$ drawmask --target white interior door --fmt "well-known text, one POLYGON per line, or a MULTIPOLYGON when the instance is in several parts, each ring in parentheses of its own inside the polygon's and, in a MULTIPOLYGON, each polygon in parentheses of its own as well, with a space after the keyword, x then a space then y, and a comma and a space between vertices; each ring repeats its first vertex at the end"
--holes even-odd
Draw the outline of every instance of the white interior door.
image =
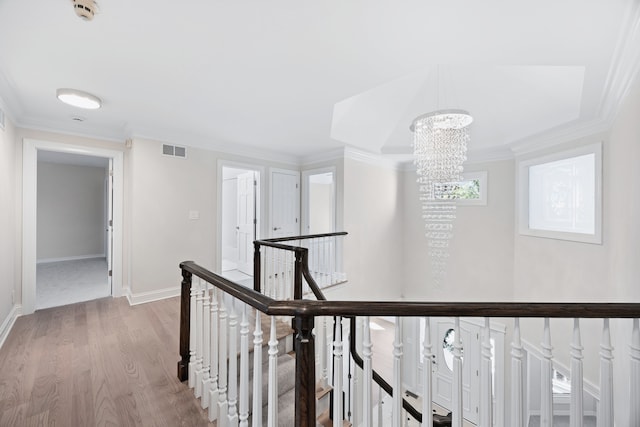
POLYGON ((298 171, 285 170, 279 169, 271 169, 271 176, 270 225, 270 233, 272 237, 283 237, 296 236, 300 234, 300 223, 299 219, 300 213, 300 175, 298 171))
POLYGON ((108 276, 108 282, 110 294, 113 294, 113 284, 112 280, 113 274, 113 187, 113 159, 110 157, 107 174, 107 187, 106 191, 107 207, 107 217, 106 238, 107 248, 106 252, 108 276))
MULTIPOLYGON (((434 402, 450 411, 452 407, 453 377, 453 356, 450 350, 454 336, 451 332, 454 328, 454 320, 449 318, 432 318, 431 320, 435 359, 435 367, 433 379, 434 402)), ((462 391, 463 417, 472 423, 477 424, 478 418, 479 392, 479 334, 480 330, 478 326, 465 322, 460 325, 463 353, 462 391)))
POLYGON ((242 272, 253 277, 253 244, 256 234, 256 186, 257 184, 254 170, 244 173, 237 176, 237 238, 238 258, 237 269, 242 272))

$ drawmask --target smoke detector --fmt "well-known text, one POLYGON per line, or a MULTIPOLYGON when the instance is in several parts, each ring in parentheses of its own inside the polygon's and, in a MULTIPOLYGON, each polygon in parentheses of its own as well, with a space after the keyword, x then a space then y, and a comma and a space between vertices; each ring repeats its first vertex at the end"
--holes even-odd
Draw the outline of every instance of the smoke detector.
POLYGON ((74 9, 76 14, 77 15, 84 20, 88 21, 92 20, 97 10, 97 5, 95 0, 72 0, 74 9))

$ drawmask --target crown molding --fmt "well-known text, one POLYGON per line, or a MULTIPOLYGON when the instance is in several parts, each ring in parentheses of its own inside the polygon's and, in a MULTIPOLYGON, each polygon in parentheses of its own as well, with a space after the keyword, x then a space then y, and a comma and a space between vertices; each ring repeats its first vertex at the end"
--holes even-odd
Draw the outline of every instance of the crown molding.
POLYGON ((286 154, 233 142, 216 140, 212 142, 213 138, 204 136, 180 132, 168 131, 163 132, 163 137, 156 136, 151 132, 146 132, 142 129, 131 133, 129 137, 135 139, 144 139, 181 145, 231 155, 253 159, 257 159, 294 166, 300 166, 300 160, 297 156, 286 154))
POLYGON ((345 146, 344 151, 344 158, 380 167, 397 171, 403 171, 403 162, 390 159, 379 154, 363 151, 350 146, 345 146))
POLYGON ((27 130, 46 132, 62 135, 67 135, 98 140, 105 141, 115 142, 123 144, 125 139, 125 138, 122 134, 96 127, 90 127, 87 129, 77 130, 59 125, 59 121, 43 120, 21 120, 14 122, 16 127, 27 130))
POLYGON ((626 20, 621 27, 613 57, 605 84, 598 116, 612 125, 623 101, 628 93, 633 82, 640 71, 640 38, 640 2, 632 1, 626 14, 626 20))
POLYGON ((0 105, 5 113, 5 116, 14 124, 16 124, 18 120, 23 114, 24 109, 18 97, 16 96, 11 84, 0 69, 0 105))
POLYGON ((344 148, 337 148, 323 152, 317 153, 313 155, 303 156, 300 159, 300 166, 309 166, 314 164, 332 161, 338 160, 342 160, 344 157, 344 148))
POLYGON ((611 127, 611 123, 605 120, 600 119, 596 119, 590 121, 558 129, 533 136, 508 145, 515 157, 539 151, 568 142, 600 133, 607 132, 611 127))

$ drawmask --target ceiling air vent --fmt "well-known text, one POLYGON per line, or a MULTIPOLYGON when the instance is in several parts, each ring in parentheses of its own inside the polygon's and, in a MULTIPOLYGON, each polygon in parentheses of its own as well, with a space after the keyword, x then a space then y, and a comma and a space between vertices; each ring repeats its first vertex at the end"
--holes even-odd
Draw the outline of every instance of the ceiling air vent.
POLYGON ((164 155, 183 158, 186 158, 186 147, 180 146, 176 146, 167 144, 163 144, 162 148, 162 152, 164 155))

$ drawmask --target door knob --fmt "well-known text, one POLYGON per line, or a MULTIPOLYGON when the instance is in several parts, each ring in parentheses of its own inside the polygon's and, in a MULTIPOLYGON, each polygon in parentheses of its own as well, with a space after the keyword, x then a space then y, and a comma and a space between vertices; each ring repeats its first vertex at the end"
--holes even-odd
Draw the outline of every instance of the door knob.
POLYGON ((276 231, 282 228, 280 227, 275 227, 274 226, 273 231, 276 231))

